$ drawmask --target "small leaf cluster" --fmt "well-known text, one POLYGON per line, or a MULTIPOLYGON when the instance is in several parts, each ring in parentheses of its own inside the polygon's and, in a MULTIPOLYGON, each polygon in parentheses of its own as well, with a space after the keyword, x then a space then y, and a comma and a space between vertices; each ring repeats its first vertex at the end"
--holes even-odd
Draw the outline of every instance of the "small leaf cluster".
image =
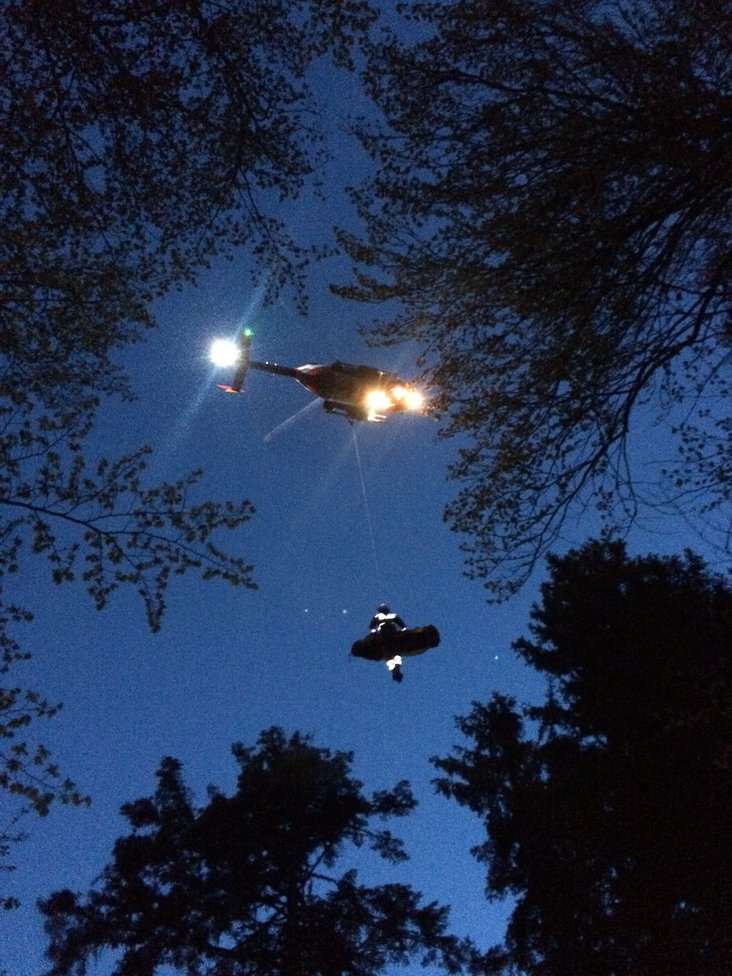
MULTIPOLYGON (((11 873, 16 867, 9 859, 13 845, 26 839, 26 835, 18 830, 18 824, 29 813, 46 816, 53 802, 74 806, 88 805, 91 799, 82 793, 71 779, 64 776, 45 745, 34 740, 29 727, 39 719, 52 719, 61 708, 61 704, 52 704, 35 691, 6 685, 7 676, 31 656, 21 648, 13 633, 16 625, 33 620, 30 612, 19 606, 0 601, 0 679, 4 683, 0 690, 0 791, 19 804, 0 829, 0 872, 11 873)), ((17 898, 8 894, 0 894, 0 908, 9 909, 18 906, 17 898)), ((0 585, 0 598, 4 591, 0 585)))
POLYGON ((0 454, 0 510, 7 514, 1 533, 6 546, 2 568, 4 573, 18 572, 21 549, 25 543, 33 556, 46 557, 54 583, 61 584, 81 578, 98 609, 103 609, 119 586, 132 585, 142 598, 151 630, 159 629, 165 606, 164 595, 171 577, 199 569, 204 579, 223 579, 232 584, 253 587, 250 565, 241 557, 227 554, 215 543, 214 534, 221 529, 234 530, 246 523, 254 512, 249 501, 192 501, 192 496, 202 473, 196 470, 178 481, 149 487, 143 483, 150 449, 146 446, 112 461, 102 457, 91 469, 82 448, 91 426, 91 412, 88 403, 57 416, 42 416, 36 423, 30 410, 21 414, 9 409, 0 454))

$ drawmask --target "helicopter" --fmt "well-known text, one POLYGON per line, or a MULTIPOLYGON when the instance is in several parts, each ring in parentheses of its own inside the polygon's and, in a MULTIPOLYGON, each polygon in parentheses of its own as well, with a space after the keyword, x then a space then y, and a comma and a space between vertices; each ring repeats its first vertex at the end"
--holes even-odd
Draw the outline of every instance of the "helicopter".
POLYGON ((313 364, 292 367, 251 359, 252 331, 244 328, 239 334, 236 343, 226 340, 218 340, 212 348, 211 358, 218 365, 235 365, 235 371, 231 384, 218 386, 229 393, 241 393, 249 368, 293 378, 312 394, 321 399, 326 412, 343 415, 352 423, 356 421, 384 422, 390 414, 409 411, 424 413, 424 397, 413 384, 400 378, 397 374, 362 365, 354 365, 338 361, 329 365, 313 364))

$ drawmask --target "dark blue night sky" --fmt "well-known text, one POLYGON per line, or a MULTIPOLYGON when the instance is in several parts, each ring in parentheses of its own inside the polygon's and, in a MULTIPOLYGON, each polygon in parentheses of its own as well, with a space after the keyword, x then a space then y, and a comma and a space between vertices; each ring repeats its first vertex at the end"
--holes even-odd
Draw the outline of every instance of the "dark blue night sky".
MULTIPOLYGON (((38 614, 23 636, 34 657, 16 678, 66 707, 39 731, 65 772, 94 798, 90 810, 55 808, 45 821, 27 820, 31 838, 16 849, 19 870, 9 879, 23 906, 0 917, 1 966, 12 976, 39 976, 45 943, 34 901, 63 886, 86 891, 127 825, 118 814, 121 803, 152 793, 160 757, 175 755, 202 804, 209 782, 231 791, 237 770, 229 749, 236 740, 252 746, 261 730, 274 725, 311 734, 316 745, 355 753, 354 769, 369 791, 409 779, 421 804, 398 828, 412 859, 396 870, 357 852, 353 860, 365 877, 404 880, 432 899, 453 905, 452 930, 474 937, 484 948, 501 939, 507 910, 483 898, 483 872, 469 852, 482 839, 479 821, 434 792, 429 756, 446 755, 459 739, 453 719, 497 690, 525 701, 539 698, 544 686, 511 654, 511 642, 527 631, 528 615, 544 568, 506 605, 487 606, 480 583, 465 579, 458 538, 442 520, 443 507, 457 489, 445 477, 457 444, 438 440, 435 420, 409 416, 354 426, 314 405, 292 423, 279 426, 311 403, 310 395, 290 379, 253 373, 243 397, 226 396, 216 386, 230 378, 213 370, 207 358, 210 341, 248 326, 254 330, 256 357, 294 365, 340 359, 414 375, 416 349, 370 349, 358 330, 370 312, 331 296, 328 282, 346 279, 349 268, 337 258, 320 265, 310 278, 308 316, 298 315, 291 294, 265 309, 245 254, 213 267, 194 288, 172 295, 158 306, 159 329, 124 358, 139 398, 134 404, 107 404, 101 414, 94 446, 115 456, 146 442, 155 448, 150 481, 173 479, 193 468, 204 468, 201 497, 250 498, 258 511, 247 527, 220 542, 241 552, 254 564, 257 592, 202 582, 193 576, 172 582, 162 631, 154 636, 147 629, 142 605, 132 593, 118 592, 107 611, 96 613, 79 585, 53 588, 41 563, 18 584, 38 614), (386 601, 412 625, 432 623, 442 632, 441 647, 405 663, 403 684, 392 682, 384 665, 348 657, 380 601, 386 601)), ((327 240, 344 200, 336 186, 321 204, 303 204, 289 215, 290 229, 327 240)), ((672 535, 661 523, 631 537, 631 551, 676 551, 698 540, 672 535)), ((347 183, 359 166, 331 105, 337 183, 347 183)), ((581 543, 598 528, 590 516, 567 527, 563 547, 581 543)), ((106 971, 103 958, 89 976, 106 971)))

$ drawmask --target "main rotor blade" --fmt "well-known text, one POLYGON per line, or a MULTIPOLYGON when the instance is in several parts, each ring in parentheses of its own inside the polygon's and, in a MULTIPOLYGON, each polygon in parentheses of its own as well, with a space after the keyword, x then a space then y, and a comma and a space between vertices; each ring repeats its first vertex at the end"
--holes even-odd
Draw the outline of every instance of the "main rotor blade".
POLYGON ((310 410, 321 402, 319 399, 313 399, 297 412, 285 420, 264 436, 263 441, 267 443, 271 442, 276 435, 299 420, 310 410))

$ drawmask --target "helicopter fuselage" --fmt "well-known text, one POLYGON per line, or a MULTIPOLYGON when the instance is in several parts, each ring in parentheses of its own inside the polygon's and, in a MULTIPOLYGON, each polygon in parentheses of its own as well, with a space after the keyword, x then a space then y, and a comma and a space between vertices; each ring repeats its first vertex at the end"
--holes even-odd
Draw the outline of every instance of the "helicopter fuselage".
POLYGON ((322 399, 325 411, 346 415, 350 421, 383 421, 391 413, 415 409, 414 400, 418 395, 413 386, 393 373, 362 365, 354 365, 338 361, 330 365, 311 364, 295 367, 289 367, 264 361, 250 360, 249 367, 274 374, 289 376, 295 379, 312 394, 322 399))
POLYGON ((343 414, 351 421, 382 422, 392 413, 407 411, 423 412, 424 397, 413 384, 401 379, 397 374, 368 366, 350 364, 338 361, 329 365, 313 364, 292 367, 266 361, 253 360, 250 356, 252 339, 250 330, 244 330, 239 334, 236 370, 231 385, 221 387, 231 393, 241 393, 248 370, 253 369, 293 378, 312 394, 321 399, 326 412, 343 414))

